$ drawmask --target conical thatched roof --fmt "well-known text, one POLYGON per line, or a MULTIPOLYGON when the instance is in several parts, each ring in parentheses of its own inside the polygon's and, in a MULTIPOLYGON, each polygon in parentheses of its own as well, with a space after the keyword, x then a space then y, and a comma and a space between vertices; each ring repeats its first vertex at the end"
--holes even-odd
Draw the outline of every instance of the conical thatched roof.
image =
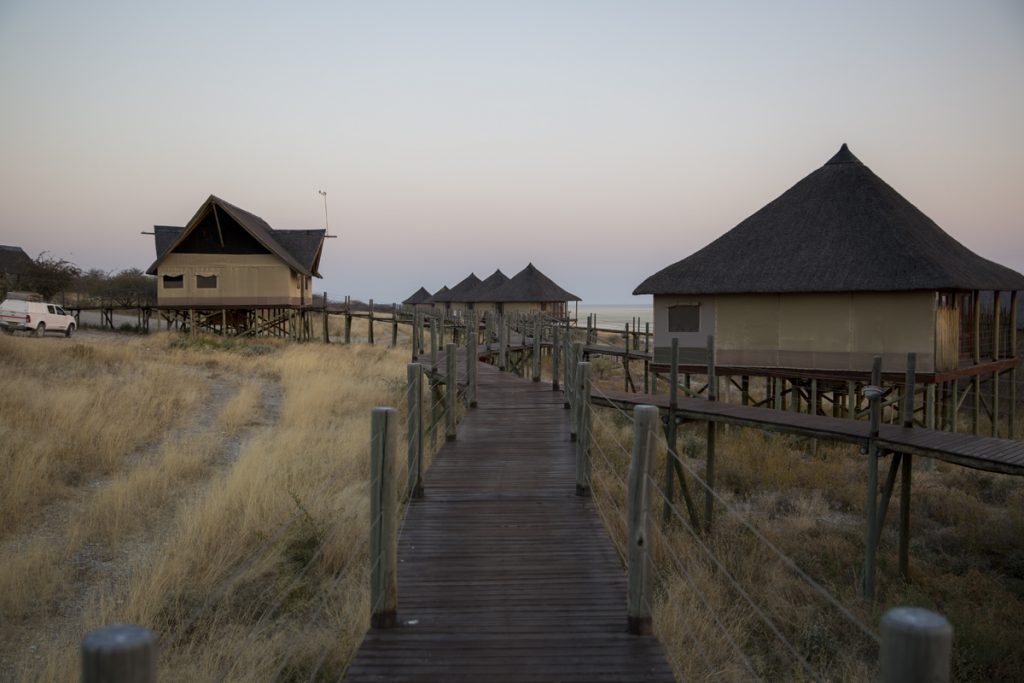
POLYGON ((1024 275, 983 258, 963 246, 859 161, 844 144, 834 157, 756 213, 701 250, 645 279, 633 294, 691 294, 1001 289, 1024 289, 1024 275))
POLYGON ((423 303, 446 303, 450 301, 450 290, 447 286, 443 286, 426 301, 423 303))
POLYGON ((427 303, 431 296, 431 294, 424 287, 420 287, 417 291, 402 302, 405 305, 413 305, 427 303))
POLYGON ((473 273, 472 273, 453 287, 450 290, 447 301, 455 303, 461 303, 473 301, 472 296, 472 292, 481 284, 481 280, 473 273))
POLYGON ((491 293, 492 301, 505 303, 524 302, 543 302, 580 301, 579 297, 564 290, 530 263, 529 265, 491 293))
POLYGON ((495 291, 510 279, 499 269, 492 274, 486 278, 471 292, 469 301, 476 303, 485 302, 494 302, 493 293, 495 291))

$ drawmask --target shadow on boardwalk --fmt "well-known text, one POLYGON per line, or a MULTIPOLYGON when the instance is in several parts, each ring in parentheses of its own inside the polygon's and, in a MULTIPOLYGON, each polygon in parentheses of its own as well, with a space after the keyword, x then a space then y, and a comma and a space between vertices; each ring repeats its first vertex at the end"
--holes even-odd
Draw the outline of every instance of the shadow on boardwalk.
POLYGON ((425 479, 426 497, 410 503, 399 540, 399 628, 369 630, 346 675, 349 681, 457 680, 474 681, 674 681, 661 644, 655 639, 626 633, 626 585, 623 567, 590 499, 575 496, 575 454, 569 438, 569 413, 562 406, 562 395, 547 384, 529 382, 481 364, 479 368, 478 403, 458 428, 458 440, 443 445, 425 479))

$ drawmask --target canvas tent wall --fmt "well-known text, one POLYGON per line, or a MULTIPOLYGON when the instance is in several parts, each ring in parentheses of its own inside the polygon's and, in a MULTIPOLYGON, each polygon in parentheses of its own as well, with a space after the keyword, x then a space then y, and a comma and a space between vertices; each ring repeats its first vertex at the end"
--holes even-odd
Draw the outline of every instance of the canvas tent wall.
POLYGON ((155 226, 154 233, 157 258, 147 272, 158 277, 158 305, 174 307, 208 307, 299 306, 312 304, 312 277, 321 277, 318 271, 325 235, 324 230, 275 230, 260 218, 211 194, 185 227, 155 226))

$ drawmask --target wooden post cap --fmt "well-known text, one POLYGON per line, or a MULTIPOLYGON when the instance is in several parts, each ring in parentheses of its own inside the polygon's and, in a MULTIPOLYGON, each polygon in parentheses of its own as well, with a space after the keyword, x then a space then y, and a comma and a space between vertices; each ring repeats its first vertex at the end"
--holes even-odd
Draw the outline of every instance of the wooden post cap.
POLYGON ((908 683, 947 683, 950 679, 953 628, 945 617, 926 609, 913 607, 902 607, 889 610, 882 618, 880 628, 881 641, 880 656, 881 682, 886 683, 898 681, 908 683))
POLYGON ((83 639, 81 644, 82 662, 82 683, 99 683, 103 682, 116 683, 154 683, 156 679, 156 636, 146 628, 135 625, 115 624, 91 631, 83 639))

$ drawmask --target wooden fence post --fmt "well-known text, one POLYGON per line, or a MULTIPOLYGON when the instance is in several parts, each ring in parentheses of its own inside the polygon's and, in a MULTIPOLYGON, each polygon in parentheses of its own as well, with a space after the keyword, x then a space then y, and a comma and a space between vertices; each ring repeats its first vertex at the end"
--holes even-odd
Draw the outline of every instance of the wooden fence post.
POLYGON ((567 386, 571 387, 571 422, 572 428, 570 436, 572 441, 576 441, 578 437, 578 428, 580 421, 580 413, 582 400, 581 395, 580 388, 579 365, 583 359, 582 344, 576 341, 573 345, 573 352, 571 361, 572 369, 571 383, 567 386))
POLYGON ((350 296, 346 296, 345 305, 344 339, 344 343, 347 345, 351 343, 351 331, 352 325, 351 304, 351 300, 350 296))
POLYGON ((394 470, 395 458, 395 441, 394 434, 397 423, 397 410, 387 407, 378 407, 373 409, 371 416, 371 429, 370 516, 371 524, 370 545, 371 581, 371 626, 375 628, 391 628, 397 624, 397 506, 394 470))
POLYGON ((392 304, 392 315, 391 338, 391 348, 397 348, 398 328, 398 317, 397 304, 392 304))
MULTIPOLYGON (((1016 438, 1015 429, 1018 396, 1017 391, 1017 384, 1018 370, 1015 364, 1010 370, 1010 401, 1008 418, 1009 424, 1007 438, 1012 440, 1016 438)), ((1017 336, 1018 318, 1017 314, 1018 308, 1018 291, 1014 290, 1011 294, 1010 303, 1010 320, 1009 357, 1016 358, 1018 354, 1018 340, 1017 336)))
POLYGON ((472 408, 477 407, 476 386, 477 364, 478 357, 477 353, 478 329, 474 312, 467 311, 465 320, 466 328, 465 342, 466 354, 466 377, 467 381, 466 392, 466 401, 468 406, 472 408))
POLYGON ((863 571, 863 586, 865 598, 874 598, 875 584, 875 558, 879 532, 877 520, 878 516, 878 453, 877 440, 879 429, 881 406, 881 356, 874 356, 870 387, 865 388, 864 394, 870 401, 870 434, 867 446, 868 481, 867 488, 867 521, 865 559, 863 571))
MULTIPOLYGON (((704 528, 706 532, 710 532, 713 518, 714 498, 713 493, 715 468, 717 425, 714 421, 708 421, 707 428, 706 446, 707 450, 706 471, 705 479, 707 487, 705 494, 705 507, 704 528)), ((715 344, 713 335, 709 335, 707 342, 707 361, 708 365, 707 376, 707 400, 716 402, 718 398, 715 364, 715 344)))
MULTIPOLYGON (((903 453, 901 459, 901 482, 900 523, 898 545, 898 551, 899 571, 905 580, 909 580, 909 539, 911 487, 913 460, 913 455, 909 453, 903 453)), ((910 428, 914 427, 916 382, 916 353, 910 352, 907 357, 907 364, 903 413, 903 427, 910 428)))
POLYGON ((421 498, 423 494, 422 476, 423 444, 422 375, 422 366, 417 363, 411 363, 407 365, 408 407, 407 416, 408 426, 408 488, 410 498, 421 498))
POLYGON ((323 292, 323 305, 322 309, 323 319, 323 339, 325 344, 330 344, 329 325, 329 316, 327 307, 328 305, 328 296, 327 292, 323 292))
POLYGON ((84 636, 81 643, 81 683, 155 683, 157 660, 156 638, 152 632, 140 626, 119 624, 104 627, 91 631, 84 636))
POLYGON ((508 325, 507 324, 507 319, 503 318, 498 320, 498 344, 499 348, 498 365, 500 371, 505 371, 507 366, 508 325))
POLYGON ((456 402, 458 385, 456 351, 456 346, 453 344, 447 344, 446 350, 446 441, 454 441, 456 438, 456 402))
POLYGON ((590 496, 591 466, 590 456, 591 440, 591 406, 590 402, 591 384, 591 364, 587 362, 579 362, 577 371, 580 397, 579 423, 577 427, 576 458, 576 495, 581 496, 590 496))
POLYGON ((948 683, 950 678, 953 630, 947 618, 923 608, 909 607, 890 609, 882 618, 880 626, 881 645, 880 650, 880 683, 948 683))
POLYGON ((374 330, 373 326, 374 318, 374 306, 373 299, 369 299, 368 304, 368 338, 367 340, 369 345, 374 345, 374 330))
POLYGON ((540 359, 541 344, 539 316, 535 316, 532 331, 533 335, 532 368, 532 382, 539 382, 541 374, 541 357, 540 359))
POLYGON ((552 325, 552 332, 551 353, 552 363, 552 390, 557 392, 560 388, 559 367, 559 357, 561 353, 559 327, 558 325, 552 325))
POLYGON ((679 339, 674 337, 671 341, 669 401, 669 408, 667 412, 666 435, 667 445, 669 451, 666 456, 665 483, 665 498, 663 510, 663 520, 666 524, 670 521, 672 513, 672 503, 674 496, 674 469, 676 465, 673 461, 673 452, 678 456, 678 445, 676 417, 676 413, 678 406, 678 381, 679 339))
POLYGON ((571 362, 570 353, 572 346, 572 332, 567 327, 563 341, 563 379, 564 401, 563 406, 566 410, 571 408, 571 386, 570 382, 571 378, 571 362))
POLYGON ((651 586, 648 548, 649 544, 648 510, 649 504, 649 491, 654 459, 652 453, 656 439, 656 432, 659 412, 657 406, 639 405, 634 408, 634 434, 632 456, 629 469, 628 496, 628 565, 627 608, 628 630, 632 634, 647 635, 652 631, 650 604, 651 586))
POLYGON ((430 321, 431 360, 431 368, 436 371, 437 367, 439 350, 438 329, 438 321, 435 315, 430 321))

